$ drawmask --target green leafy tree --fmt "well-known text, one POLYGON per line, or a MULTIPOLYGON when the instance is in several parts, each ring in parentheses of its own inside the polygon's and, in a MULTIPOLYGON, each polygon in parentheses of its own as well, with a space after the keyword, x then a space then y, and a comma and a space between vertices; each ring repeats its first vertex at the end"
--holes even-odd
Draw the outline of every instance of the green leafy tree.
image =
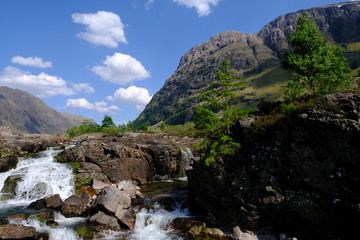
POLYGON ((148 127, 146 123, 142 123, 139 128, 140 130, 144 132, 148 131, 148 127))
POLYGON ((300 97, 302 94, 307 93, 314 95, 322 95, 334 91, 347 89, 351 86, 350 75, 351 70, 344 56, 344 49, 329 43, 318 29, 314 20, 308 13, 304 12, 299 18, 297 24, 295 33, 289 34, 287 37, 289 43, 292 48, 292 51, 285 53, 282 58, 282 66, 286 69, 293 71, 293 76, 291 80, 288 84, 288 89, 285 94, 288 99, 292 100, 300 97))
POLYGON ((102 126, 100 127, 105 128, 116 126, 115 125, 113 121, 111 116, 105 115, 103 120, 102 121, 102 126))
POLYGON ((203 139, 194 147, 202 150, 202 158, 205 159, 205 164, 208 165, 214 161, 218 156, 224 156, 233 155, 242 146, 231 137, 230 128, 234 124, 236 119, 241 115, 241 110, 232 110, 230 104, 232 100, 236 98, 236 95, 232 92, 233 88, 242 86, 244 82, 239 82, 241 78, 236 75, 236 71, 232 69, 227 58, 226 57, 219 67, 219 70, 215 72, 216 76, 216 81, 210 83, 209 91, 203 91, 201 95, 202 99, 205 103, 197 108, 196 113, 194 117, 195 127, 202 130, 198 135, 203 139), (213 110, 223 111, 222 117, 218 117, 213 110))
POLYGON ((126 131, 132 132, 135 131, 134 122, 130 121, 129 120, 126 126, 126 131))

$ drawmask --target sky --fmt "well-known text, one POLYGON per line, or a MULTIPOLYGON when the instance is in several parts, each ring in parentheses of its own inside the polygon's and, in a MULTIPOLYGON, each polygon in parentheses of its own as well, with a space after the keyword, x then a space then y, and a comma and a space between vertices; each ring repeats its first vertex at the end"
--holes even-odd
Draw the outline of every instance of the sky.
POLYGON ((217 33, 234 30, 252 34, 257 32, 269 22, 281 15, 305 9, 333 4, 340 1, 323 0, 185 0, 1 0, 0 7, 0 85, 23 90, 40 98, 48 105, 58 111, 79 115, 93 119, 100 124, 105 115, 111 116, 115 124, 123 124, 136 119, 154 94, 163 86, 165 82, 175 71, 183 55, 196 45, 206 42, 217 33))

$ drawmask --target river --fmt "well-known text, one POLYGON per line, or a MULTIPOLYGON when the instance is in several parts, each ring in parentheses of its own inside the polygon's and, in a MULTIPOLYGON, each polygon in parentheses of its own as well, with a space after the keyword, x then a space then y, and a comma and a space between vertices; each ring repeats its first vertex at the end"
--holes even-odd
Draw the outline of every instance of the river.
MULTIPOLYGON (((60 194, 63 201, 75 193, 73 170, 65 164, 55 162, 54 157, 62 150, 49 149, 36 156, 28 158, 20 158, 16 168, 4 173, 0 173, 0 207, 0 219, 13 215, 20 214, 31 215, 38 211, 27 209, 30 203, 49 195, 54 194, 60 194), (13 179, 16 188, 13 193, 4 193, 4 183, 9 178, 13 179)), ((150 240, 179 240, 184 238, 173 231, 169 226, 170 222, 177 217, 189 216, 187 209, 180 209, 180 207, 172 211, 166 211, 154 200, 160 196, 178 188, 183 189, 186 184, 186 179, 182 178, 165 182, 157 182, 142 186, 145 198, 144 202, 153 205, 150 207, 137 208, 135 230, 130 230, 117 232, 113 231, 102 231, 96 238, 101 239, 150 240)), ((31 216, 25 220, 11 220, 11 223, 21 224, 35 227, 38 232, 48 232, 52 240, 73 240, 81 239, 75 231, 76 227, 86 224, 87 218, 78 217, 76 218, 66 218, 58 212, 55 212, 55 220, 59 225, 55 227, 50 227, 31 216)))

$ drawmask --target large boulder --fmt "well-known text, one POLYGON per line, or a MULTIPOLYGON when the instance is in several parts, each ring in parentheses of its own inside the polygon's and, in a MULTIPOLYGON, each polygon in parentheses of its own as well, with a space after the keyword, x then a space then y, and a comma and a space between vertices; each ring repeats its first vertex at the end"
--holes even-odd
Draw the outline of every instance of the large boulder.
POLYGON ((33 227, 26 226, 18 224, 8 224, 0 226, 0 239, 35 239, 36 233, 36 229, 33 227))
POLYGON ((211 166, 206 166, 203 161, 193 161, 192 170, 188 170, 190 205, 190 209, 197 213, 208 217, 210 221, 225 228, 229 231, 235 226, 255 231, 268 231, 281 232, 307 239, 351 239, 358 235, 357 230, 360 226, 360 207, 360 180, 359 176, 360 168, 360 95, 351 93, 327 95, 288 116, 278 120, 272 124, 269 115, 257 115, 252 120, 239 123, 232 129, 234 138, 241 143, 242 147, 233 158, 217 158, 211 166))
POLYGON ((61 213, 66 217, 77 217, 82 216, 85 212, 86 208, 85 208, 83 200, 79 196, 73 195, 71 196, 65 200, 61 208, 61 213))
POLYGON ((53 194, 55 195, 46 196, 44 200, 45 200, 46 206, 48 208, 52 208, 56 209, 60 207, 62 202, 61 198, 59 194, 53 194))
POLYGON ((96 214, 91 217, 90 217, 89 221, 95 223, 102 225, 106 226, 104 227, 106 228, 114 230, 120 230, 120 226, 116 218, 112 216, 106 215, 104 212, 98 211, 96 214))
POLYGON ((13 168, 16 168, 18 161, 17 157, 13 155, 8 156, 4 156, 2 157, 0 153, 0 172, 4 172, 8 171, 13 168))

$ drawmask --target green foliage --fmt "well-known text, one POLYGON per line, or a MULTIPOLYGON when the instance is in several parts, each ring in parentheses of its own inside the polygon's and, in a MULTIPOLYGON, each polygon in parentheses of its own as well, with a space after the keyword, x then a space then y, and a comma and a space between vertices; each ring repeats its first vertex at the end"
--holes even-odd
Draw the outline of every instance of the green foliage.
POLYGON ((115 137, 118 136, 118 135, 120 131, 120 129, 116 126, 112 126, 108 127, 103 127, 101 130, 101 131, 103 134, 103 136, 115 137))
POLYGON ((293 103, 289 104, 289 105, 283 102, 283 103, 280 104, 281 107, 284 114, 285 113, 287 115, 289 115, 293 113, 296 109, 296 107, 293 103))
POLYGON ((161 123, 160 128, 161 131, 164 132, 166 128, 166 124, 165 123, 161 123))
POLYGON ((202 130, 207 129, 212 125, 216 123, 219 119, 215 113, 208 107, 206 107, 203 105, 199 105, 196 110, 194 117, 195 129, 202 130))
POLYGON ((126 131, 133 132, 135 131, 134 122, 130 121, 129 121, 126 126, 126 131))
POLYGON ((230 102, 236 97, 231 90, 234 87, 238 87, 242 85, 242 82, 237 82, 241 79, 236 76, 235 72, 231 67, 229 62, 226 57, 216 74, 217 80, 218 81, 210 83, 209 91, 206 92, 202 91, 202 100, 208 103, 197 108, 194 121, 197 129, 203 129, 198 135, 203 139, 199 143, 194 145, 195 148, 202 150, 201 157, 204 159, 207 166, 220 156, 229 156, 235 154, 237 150, 242 146, 230 136, 230 128, 240 116, 245 116, 251 111, 247 110, 232 110, 230 107, 230 102), (224 111, 221 118, 217 116, 212 109, 218 109, 224 111))
POLYGON ((98 125, 90 122, 86 120, 82 123, 82 124, 78 126, 74 126, 73 128, 67 129, 66 133, 68 134, 70 138, 73 138, 77 136, 81 135, 85 133, 92 132, 96 132, 100 131, 101 127, 98 125))
POLYGON ((351 86, 350 75, 351 70, 344 56, 345 50, 335 45, 329 44, 321 32, 317 29, 315 21, 310 17, 308 13, 304 12, 300 17, 298 21, 295 33, 289 34, 287 37, 289 43, 293 50, 284 54, 281 62, 283 67, 293 72, 293 76, 288 85, 288 89, 285 93, 286 97, 291 100, 299 98, 305 92, 314 95, 322 95, 334 91, 347 89, 351 86))
POLYGON ((107 128, 115 126, 115 124, 114 124, 111 116, 105 115, 103 120, 102 121, 102 126, 100 127, 104 128, 107 128))
POLYGON ((144 132, 148 131, 148 127, 146 123, 142 123, 139 128, 140 130, 144 132))

